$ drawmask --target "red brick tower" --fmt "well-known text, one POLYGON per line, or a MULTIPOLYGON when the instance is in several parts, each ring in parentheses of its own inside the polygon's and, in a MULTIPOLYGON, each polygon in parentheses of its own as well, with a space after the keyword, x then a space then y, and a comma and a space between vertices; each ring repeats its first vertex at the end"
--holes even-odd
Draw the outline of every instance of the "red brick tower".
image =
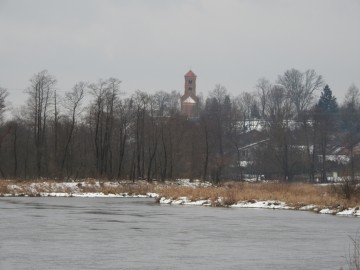
POLYGON ((181 113, 185 115, 189 118, 199 117, 198 116, 198 106, 199 100, 197 96, 196 95, 196 80, 197 76, 190 70, 185 74, 185 85, 184 94, 181 98, 181 113))

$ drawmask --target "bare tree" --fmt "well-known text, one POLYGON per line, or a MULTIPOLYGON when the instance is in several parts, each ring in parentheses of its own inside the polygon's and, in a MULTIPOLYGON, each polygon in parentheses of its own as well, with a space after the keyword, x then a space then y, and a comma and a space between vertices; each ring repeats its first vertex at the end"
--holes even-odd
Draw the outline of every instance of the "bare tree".
POLYGON ((8 93, 7 89, 0 87, 0 120, 2 123, 3 119, 3 115, 5 111, 6 107, 5 101, 8 95, 8 93))
POLYGON ((55 88, 53 97, 54 99, 54 126, 53 124, 54 130, 54 150, 53 157, 56 170, 55 172, 57 175, 58 171, 57 170, 59 166, 58 165, 58 138, 59 120, 59 115, 58 100, 58 96, 55 88))
POLYGON ((224 167, 224 139, 225 125, 226 121, 224 116, 225 116, 227 111, 229 111, 226 105, 227 104, 230 106, 228 93, 226 88, 219 84, 215 86, 214 90, 209 93, 210 99, 208 99, 206 108, 210 122, 210 126, 208 131, 212 131, 214 138, 215 148, 217 148, 215 156, 213 157, 214 167, 212 174, 213 175, 213 179, 217 184, 221 180, 224 167))
POLYGON ((290 131, 289 122, 293 115, 293 107, 284 87, 277 85, 275 85, 271 90, 268 97, 267 114, 267 121, 270 140, 273 150, 282 170, 284 180, 291 180, 292 176, 292 168, 290 142, 290 131))
POLYGON ((94 116, 94 140, 95 150, 96 166, 98 174, 102 176, 107 172, 108 168, 111 175, 112 173, 112 150, 110 146, 113 133, 114 113, 115 103, 120 92, 120 87, 121 81, 115 78, 111 78, 107 80, 99 80, 98 83, 93 83, 88 86, 91 94, 96 98, 92 105, 92 109, 94 116))
POLYGON ((346 132, 345 139, 347 145, 350 151, 350 165, 351 181, 355 183, 355 174, 356 166, 354 150, 355 147, 358 142, 360 130, 360 91, 356 85, 352 84, 349 88, 345 96, 344 104, 341 109, 341 112, 343 128, 346 132))
POLYGON ((128 140, 129 136, 129 132, 131 125, 131 121, 133 118, 134 111, 133 110, 133 100, 131 99, 126 99, 124 100, 120 100, 117 105, 116 112, 117 112, 118 124, 118 149, 119 147, 118 156, 118 167, 117 178, 120 179, 122 172, 125 154, 126 144, 128 140))
POLYGON ((360 91, 358 87, 354 84, 352 84, 348 89, 346 94, 345 95, 344 105, 349 106, 350 106, 355 109, 359 109, 360 105, 360 91))
POLYGON ((254 119, 259 117, 258 107, 257 100, 255 97, 255 94, 248 92, 244 92, 234 99, 236 108, 237 108, 237 112, 239 115, 239 121, 241 120, 243 124, 242 128, 244 132, 249 127, 249 123, 251 123, 254 119))
POLYGON ((144 178, 145 160, 145 124, 146 116, 149 104, 149 96, 145 93, 140 91, 136 91, 133 98, 136 112, 135 119, 135 123, 134 127, 135 131, 136 153, 136 170, 138 178, 144 178))
POLYGON ((160 137, 158 125, 159 119, 161 122, 161 118, 156 118, 154 112, 154 104, 155 100, 154 97, 150 96, 148 100, 149 108, 149 114, 147 118, 146 119, 146 133, 148 153, 147 172, 147 181, 150 182, 152 181, 152 174, 151 176, 154 160, 158 146, 158 137, 160 137))
MULTIPOLYGON (((7 89, 0 87, 0 122, 2 127, 3 121, 3 115, 6 107, 5 102, 5 100, 8 95, 7 89)), ((0 134, 0 152, 1 150, 1 149, 3 141, 11 131, 11 124, 5 131, 3 134, 0 134)), ((2 168, 2 164, 0 164, 0 171, 1 177, 6 177, 2 168)))
POLYGON ((109 78, 108 81, 108 91, 106 95, 106 118, 105 123, 104 152, 103 154, 104 170, 106 170, 106 162, 109 166, 108 177, 113 177, 113 154, 111 144, 113 136, 114 124, 114 111, 116 104, 118 101, 118 97, 120 93, 120 87, 121 81, 115 78, 109 78))
POLYGON ((28 107, 32 120, 33 129, 34 143, 36 150, 36 162, 37 176, 40 177, 42 176, 42 165, 45 148, 47 128, 47 123, 49 115, 51 103, 51 98, 53 97, 56 83, 56 79, 45 70, 34 75, 30 80, 31 84, 29 88, 25 91, 29 94, 28 107))
POLYGON ((290 69, 292 70, 287 70, 283 75, 278 76, 278 83, 284 86, 291 101, 294 105, 296 110, 297 116, 301 114, 300 113, 309 108, 312 103, 314 96, 314 91, 321 89, 324 83, 321 75, 317 75, 315 71, 310 69, 304 72, 294 69, 290 69))
POLYGON ((265 112, 267 105, 267 103, 268 95, 272 87, 272 85, 269 80, 266 79, 266 78, 263 78, 259 79, 257 84, 256 87, 257 90, 260 103, 261 117, 264 118, 265 116, 265 112))
POLYGON ((78 82, 73 88, 71 92, 66 92, 65 95, 63 105, 66 108, 68 116, 71 120, 70 125, 70 129, 68 134, 62 159, 61 164, 62 169, 64 169, 66 160, 68 156, 69 152, 69 148, 73 137, 74 131, 76 124, 77 117, 81 111, 81 103, 84 97, 85 89, 87 85, 83 82, 78 82))
POLYGON ((225 87, 220 84, 217 84, 213 90, 209 93, 209 97, 214 99, 216 100, 218 104, 223 104, 225 100, 226 95, 228 95, 227 90, 225 87))

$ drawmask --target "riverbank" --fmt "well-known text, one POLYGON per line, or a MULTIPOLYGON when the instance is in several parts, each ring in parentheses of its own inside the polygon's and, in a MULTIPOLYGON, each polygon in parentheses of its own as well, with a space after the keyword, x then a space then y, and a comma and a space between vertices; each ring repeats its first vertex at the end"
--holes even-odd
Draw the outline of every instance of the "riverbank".
POLYGON ((46 197, 156 197, 159 195, 152 192, 156 189, 156 185, 150 184, 145 181, 131 182, 133 181, 118 181, 114 182, 110 181, 105 181, 90 179, 82 181, 62 182, 52 180, 42 181, 24 181, 4 180, 0 180, 0 196, 10 197, 13 196, 46 197))
POLYGON ((350 199, 345 199, 341 194, 336 186, 332 185, 296 184, 288 184, 272 182, 251 183, 233 182, 227 182, 218 187, 206 182, 183 180, 149 183, 145 181, 118 181, 114 182, 89 179, 84 181, 70 182, 46 181, 26 181, 0 180, 0 196, 18 196, 83 197, 142 197, 157 198, 156 201, 161 204, 184 205, 198 205, 218 207, 285 209, 311 211, 324 214, 355 216, 360 216, 360 196, 354 196, 350 199))
POLYGON ((194 188, 177 186, 167 187, 159 192, 159 203, 163 204, 186 205, 207 205, 225 207, 278 209, 291 210, 313 211, 317 213, 350 216, 360 216, 360 196, 354 196, 350 199, 345 199, 339 190, 339 186, 333 185, 325 185, 303 184, 299 183, 289 184, 269 182, 270 183, 254 183, 228 182, 223 185, 218 187, 210 187, 206 188, 202 187, 194 188))

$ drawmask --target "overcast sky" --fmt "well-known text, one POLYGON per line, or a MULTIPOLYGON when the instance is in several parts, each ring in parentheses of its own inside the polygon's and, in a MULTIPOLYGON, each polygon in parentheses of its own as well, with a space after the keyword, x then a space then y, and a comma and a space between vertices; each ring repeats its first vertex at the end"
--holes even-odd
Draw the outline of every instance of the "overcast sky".
POLYGON ((122 90, 130 93, 137 89, 152 93, 158 90, 183 90, 185 73, 191 68, 198 76, 198 91, 205 94, 218 83, 224 85, 233 96, 245 91, 253 91, 258 78, 265 77, 272 81, 288 69, 295 68, 300 70, 313 69, 324 78, 340 101, 349 87, 353 82, 360 88, 360 0, 120 0, 116 1, 66 0, 0 0, 0 85, 10 91, 9 100, 16 104, 23 103, 26 97, 22 90, 29 86, 29 80, 33 74, 45 69, 57 78, 59 91, 69 91, 77 81, 95 82, 100 78, 115 77, 123 81, 122 90))

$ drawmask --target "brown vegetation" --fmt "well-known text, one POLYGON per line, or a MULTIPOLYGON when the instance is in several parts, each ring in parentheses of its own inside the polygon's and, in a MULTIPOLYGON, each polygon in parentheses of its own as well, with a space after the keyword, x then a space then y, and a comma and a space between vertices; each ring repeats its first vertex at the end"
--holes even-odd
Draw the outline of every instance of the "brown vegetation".
POLYGON ((126 182, 119 183, 101 182, 97 184, 92 181, 89 181, 84 184, 78 185, 79 189, 79 192, 87 193, 96 192, 101 192, 106 195, 111 194, 119 194, 126 193, 130 195, 145 195, 149 192, 154 192, 155 186, 144 181, 140 183, 126 182))
POLYGON ((197 188, 185 187, 168 187, 161 190, 159 195, 168 198, 176 198, 185 196, 192 200, 208 199, 215 203, 218 198, 223 198, 223 205, 230 205, 240 201, 265 200, 273 200, 285 202, 288 205, 297 208, 308 205, 315 205, 319 207, 329 207, 334 208, 345 207, 343 208, 354 207, 360 204, 360 197, 352 197, 350 200, 346 199, 338 194, 335 189, 329 186, 325 186, 309 184, 297 184, 275 183, 244 183, 228 182, 220 187, 211 187, 205 188, 201 187, 197 188))
POLYGON ((149 192, 154 192, 156 186, 145 181, 139 181, 135 183, 128 181, 122 181, 121 183, 104 181, 100 181, 93 179, 88 179, 81 182, 72 183, 72 185, 68 185, 51 180, 43 181, 27 181, 21 180, 17 181, 13 180, 0 180, 0 195, 7 194, 20 196, 19 195, 37 196, 42 193, 65 193, 69 194, 78 193, 102 193, 106 195, 111 194, 122 194, 126 193, 130 195, 145 195, 149 192))
POLYGON ((4 181, 0 181, 0 194, 7 194, 8 192, 8 183, 4 181))
POLYGON ((186 197, 192 201, 201 200, 210 200, 213 206, 219 205, 218 198, 222 199, 221 205, 227 206, 238 202, 251 201, 262 201, 271 200, 284 202, 289 206, 296 208, 309 205, 313 205, 319 208, 345 209, 351 207, 356 207, 360 205, 360 196, 354 195, 349 198, 343 195, 341 187, 337 187, 333 186, 296 183, 291 184, 285 183, 257 183, 227 182, 220 186, 200 187, 189 187, 177 185, 172 182, 165 184, 148 183, 145 181, 134 182, 130 181, 115 182, 99 181, 93 179, 89 179, 82 182, 73 183, 72 187, 53 181, 42 182, 18 181, 0 180, 0 194, 5 194, 37 196, 41 193, 66 193, 70 194, 77 193, 92 193, 115 194, 144 195, 150 192, 158 193, 160 197, 173 198, 186 197))

